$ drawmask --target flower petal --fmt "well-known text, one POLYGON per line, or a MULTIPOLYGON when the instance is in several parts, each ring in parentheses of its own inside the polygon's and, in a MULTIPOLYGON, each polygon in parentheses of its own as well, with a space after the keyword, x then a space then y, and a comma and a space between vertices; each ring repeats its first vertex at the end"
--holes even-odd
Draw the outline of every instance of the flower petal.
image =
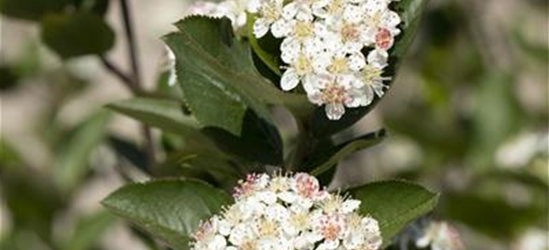
POLYGON ((377 68, 385 68, 383 67, 387 66, 388 54, 386 51, 382 50, 374 49, 376 50, 373 50, 368 54, 367 59, 368 64, 369 64, 377 68))
MULTIPOLYGON (((327 115, 327 117, 331 120, 338 120, 342 117, 345 112, 345 108, 344 108, 343 104, 333 103, 328 103, 330 104, 326 104, 325 111, 327 115)), ((329 248, 332 249, 333 249, 338 246, 337 245, 333 248, 329 248)), ((330 246, 332 246, 331 243, 330 246)))
POLYGON ((361 53, 353 53, 355 54, 351 54, 348 58, 348 62, 349 68, 353 71, 359 71, 364 68, 366 64, 366 60, 363 54, 361 53))
POLYGON ((263 18, 260 18, 256 20, 253 26, 253 32, 257 39, 262 37, 268 32, 269 28, 269 24, 267 20, 263 18))
POLYGON ((294 68, 288 68, 283 74, 280 81, 281 87, 284 91, 288 91, 294 89, 299 83, 299 77, 297 73, 294 68))
POLYGON ((289 22, 284 19, 281 19, 274 22, 271 27, 271 32, 275 38, 281 38, 287 36, 288 36, 291 31, 291 26, 290 22, 289 22))

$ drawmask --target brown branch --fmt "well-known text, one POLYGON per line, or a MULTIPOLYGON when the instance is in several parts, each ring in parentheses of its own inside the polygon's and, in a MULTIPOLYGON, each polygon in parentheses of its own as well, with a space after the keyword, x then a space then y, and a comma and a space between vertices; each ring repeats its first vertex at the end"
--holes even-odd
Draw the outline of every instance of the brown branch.
MULTIPOLYGON (((130 9, 127 0, 120 0, 121 13, 123 20, 124 30, 128 47, 128 54, 130 58, 131 67, 132 71, 133 81, 138 90, 138 93, 142 91, 141 76, 139 68, 139 63, 137 49, 137 44, 134 33, 132 24, 131 19, 130 9)), ((155 162, 155 152, 153 140, 151 130, 149 126, 143 125, 142 128, 142 132, 145 139, 145 147, 147 154, 148 164, 146 165, 152 166, 155 162)))
POLYGON ((132 71, 135 79, 134 79, 138 86, 141 86, 141 76, 139 68, 139 63, 137 49, 137 45, 131 21, 131 16, 127 0, 120 0, 124 29, 128 45, 128 53, 130 57, 132 71))
POLYGON ((139 91, 139 89, 135 82, 132 79, 132 78, 124 73, 115 65, 106 58, 102 56, 101 55, 100 59, 104 67, 112 74, 116 77, 130 90, 135 93, 139 91))

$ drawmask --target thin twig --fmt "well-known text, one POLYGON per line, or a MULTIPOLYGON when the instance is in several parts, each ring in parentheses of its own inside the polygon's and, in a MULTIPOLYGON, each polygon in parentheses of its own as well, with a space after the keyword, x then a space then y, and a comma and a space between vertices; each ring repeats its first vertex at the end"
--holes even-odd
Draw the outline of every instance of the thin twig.
POLYGON ((102 56, 101 55, 100 59, 105 68, 116 77, 133 92, 137 92, 138 88, 135 83, 131 78, 131 77, 122 72, 120 69, 106 58, 102 56))
MULTIPOLYGON (((127 44, 128 42, 128 52, 130 59, 132 71, 133 79, 135 83, 139 90, 142 90, 141 80, 141 76, 139 68, 137 48, 137 45, 131 21, 131 16, 130 11, 127 0, 120 0, 124 28, 127 44)), ((147 154, 148 162, 150 166, 155 163, 155 154, 154 145, 151 132, 150 127, 143 125, 142 130, 146 141, 145 146, 147 154)))
POLYGON ((136 41, 134 34, 133 29, 131 22, 131 16, 127 0, 120 0, 125 33, 128 45, 128 53, 130 57, 131 62, 131 66, 134 76, 136 82, 138 86, 141 86, 141 79, 138 61, 138 57, 136 41))

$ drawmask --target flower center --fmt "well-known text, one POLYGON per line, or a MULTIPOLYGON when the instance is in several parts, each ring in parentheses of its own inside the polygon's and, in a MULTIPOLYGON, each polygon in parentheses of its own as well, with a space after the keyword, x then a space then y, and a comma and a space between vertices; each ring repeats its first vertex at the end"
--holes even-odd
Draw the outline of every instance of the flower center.
POLYGON ((384 72, 380 69, 376 68, 369 65, 365 65, 367 66, 364 69, 362 75, 365 83, 366 82, 368 84, 372 83, 373 81, 378 79, 382 79, 381 74, 384 72))
POLYGON ((342 27, 341 32, 342 37, 345 42, 350 41, 357 41, 359 37, 360 32, 358 28, 358 25, 350 23, 347 23, 342 27))
POLYGON ((310 61, 307 56, 306 56, 302 54, 297 58, 297 60, 294 66, 294 67, 298 75, 302 76, 312 72, 312 66, 310 61))
POLYGON ((303 21, 297 21, 297 22, 295 25, 294 31, 296 36, 300 39, 304 39, 313 35, 314 34, 313 30, 314 32, 313 26, 311 22, 303 21))
POLYGON ((240 247, 241 250, 256 250, 257 248, 257 243, 254 241, 247 241, 243 243, 242 243, 240 247))
POLYGON ((381 21, 381 13, 379 11, 370 16, 370 17, 367 22, 368 22, 370 26, 377 27, 378 27, 381 21))
POLYGON ((268 220, 263 220, 260 225, 260 234, 263 236, 274 236, 276 233, 276 226, 272 221, 268 220))
POLYGON ((281 192, 285 191, 289 188, 287 183, 284 180, 284 179, 278 177, 272 179, 272 182, 270 186, 270 190, 274 192, 281 192))
POLYGON ((242 215, 240 211, 236 207, 232 207, 226 210, 225 209, 225 213, 224 217, 226 220, 232 224, 237 224, 241 222, 242 220, 242 215))
POLYGON ((266 5, 265 5, 263 10, 264 16, 265 18, 271 22, 273 22, 279 19, 280 15, 280 13, 274 4, 268 4, 266 5))
POLYGON ((308 226, 309 225, 308 216, 306 213, 298 213, 300 214, 296 214, 291 217, 291 224, 299 231, 306 229, 308 226))
POLYGON ((333 196, 328 199, 321 205, 322 209, 325 213, 333 213, 337 211, 342 205, 343 201, 339 196, 333 196))
POLYGON ((330 83, 323 91, 323 95, 322 98, 324 103, 343 103, 345 100, 346 96, 346 92, 344 88, 334 83, 330 83))
POLYGON ((348 226, 351 228, 360 228, 361 224, 362 217, 360 215, 356 214, 351 214, 351 215, 348 221, 348 226))
POLYGON ((339 236, 343 229, 344 224, 340 217, 336 216, 326 216, 326 217, 322 219, 321 226, 321 231, 326 241, 327 240, 336 240, 339 236))
POLYGON ((328 69, 331 73, 338 74, 345 73, 349 70, 346 58, 335 58, 332 63, 328 68, 328 69))
POLYGON ((333 2, 329 5, 328 10, 327 10, 330 15, 338 14, 342 12, 343 10, 344 4, 344 0, 333 0, 333 2))

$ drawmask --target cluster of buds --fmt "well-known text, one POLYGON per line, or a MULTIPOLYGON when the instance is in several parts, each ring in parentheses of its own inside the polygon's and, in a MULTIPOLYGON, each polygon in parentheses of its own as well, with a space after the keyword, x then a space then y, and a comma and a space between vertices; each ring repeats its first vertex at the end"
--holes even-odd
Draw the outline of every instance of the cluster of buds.
POLYGON ((361 202, 356 200, 329 193, 320 187, 318 180, 314 177, 304 173, 299 173, 291 176, 259 174, 250 175, 235 188, 235 203, 228 207, 224 208, 223 212, 201 223, 193 238, 190 249, 197 250, 332 250, 375 250, 381 247, 382 240, 378 222, 372 217, 359 215, 357 211, 361 202))

